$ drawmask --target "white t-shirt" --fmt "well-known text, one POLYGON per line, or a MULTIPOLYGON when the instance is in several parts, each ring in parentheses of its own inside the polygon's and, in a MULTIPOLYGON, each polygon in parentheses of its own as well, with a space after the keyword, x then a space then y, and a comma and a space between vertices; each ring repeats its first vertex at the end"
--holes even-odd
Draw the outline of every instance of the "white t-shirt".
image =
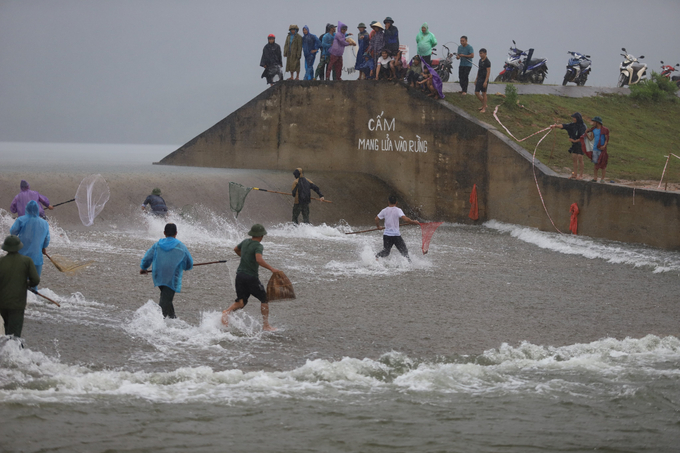
POLYGON ((378 59, 378 64, 379 64, 386 68, 389 67, 389 63, 394 60, 393 59, 391 56, 388 56, 387 59, 384 59, 381 55, 378 59))
POLYGON ((385 226, 384 235, 389 236, 400 236, 399 225, 401 217, 405 215, 403 211, 397 206, 384 208, 378 215, 378 219, 384 219, 385 226))

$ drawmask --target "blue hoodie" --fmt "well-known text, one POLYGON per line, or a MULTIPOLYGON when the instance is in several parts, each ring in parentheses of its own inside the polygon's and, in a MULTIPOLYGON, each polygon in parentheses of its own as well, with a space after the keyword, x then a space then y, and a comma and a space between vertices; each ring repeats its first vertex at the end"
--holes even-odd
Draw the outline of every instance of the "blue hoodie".
POLYGON ((48 222, 38 217, 39 211, 39 206, 35 200, 30 200, 26 206, 24 215, 16 219, 10 230, 11 234, 19 236, 24 246, 19 252, 20 254, 31 258, 36 266, 43 266, 43 258, 42 249, 48 247, 50 241, 49 226, 48 222))
POLYGON ((166 286, 176 292, 181 292, 182 276, 184 270, 191 270, 193 267, 193 260, 186 246, 180 241, 173 237, 167 237, 160 240, 151 247, 145 254, 141 262, 141 269, 144 270, 151 266, 154 286, 166 286))
POLYGON ((303 36, 302 40, 303 44, 303 50, 305 58, 312 56, 316 57, 316 53, 312 54, 313 49, 318 51, 321 47, 321 42, 316 35, 311 34, 309 31, 309 28, 306 24, 303 28, 303 36), (304 31, 305 29, 308 32, 305 36, 304 31))

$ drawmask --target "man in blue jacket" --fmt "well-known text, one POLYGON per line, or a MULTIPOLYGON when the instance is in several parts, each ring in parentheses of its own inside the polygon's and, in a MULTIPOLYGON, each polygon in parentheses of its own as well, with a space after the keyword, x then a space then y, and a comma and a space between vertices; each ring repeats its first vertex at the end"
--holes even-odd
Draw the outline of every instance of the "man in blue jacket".
MULTIPOLYGON (((24 215, 16 219, 10 230, 10 234, 18 236, 23 245, 18 254, 31 258, 36 268, 39 277, 41 274, 43 263, 43 255, 50 242, 49 225, 47 221, 39 217, 39 206, 35 200, 30 200, 26 206, 24 215)), ((37 286, 32 288, 37 289, 37 286)))
POLYGON ((305 67, 306 71, 304 80, 313 80, 314 76, 314 64, 318 50, 321 48, 321 43, 317 36, 310 33, 309 28, 306 24, 303 28, 303 50, 305 61, 305 67))
POLYGON ((140 274, 147 274, 149 266, 152 266, 152 274, 154 285, 160 289, 160 305, 164 317, 176 318, 173 303, 173 299, 176 292, 181 292, 182 277, 183 271, 193 269, 193 260, 186 246, 180 241, 176 239, 177 229, 175 223, 167 223, 164 232, 165 238, 158 241, 147 251, 142 260, 140 274))
POLYGON ((336 30, 336 26, 328 23, 326 27, 326 33, 323 34, 321 40, 321 54, 320 61, 315 74, 315 79, 323 80, 330 60, 330 49, 333 43, 335 35, 336 30))

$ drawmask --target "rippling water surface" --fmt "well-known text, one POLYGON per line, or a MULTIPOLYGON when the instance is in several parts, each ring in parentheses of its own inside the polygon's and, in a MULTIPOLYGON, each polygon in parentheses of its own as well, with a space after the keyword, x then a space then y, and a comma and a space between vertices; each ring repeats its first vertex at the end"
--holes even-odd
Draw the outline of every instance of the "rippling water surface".
MULTIPOLYGON (((58 308, 30 294, 24 329, 24 349, 15 341, 0 340, 0 451, 433 451, 637 451, 676 451, 680 440, 680 341, 678 303, 680 254, 645 247, 555 234, 493 221, 481 226, 445 224, 436 231, 427 256, 420 253, 420 229, 406 226, 402 231, 412 257, 411 263, 395 255, 378 263, 373 257, 381 246, 381 234, 345 235, 352 229, 343 223, 295 227, 287 223, 268 221, 264 258, 290 276, 299 298, 271 303, 271 323, 279 330, 263 333, 257 300, 234 316, 227 330, 220 325, 221 312, 234 298, 233 280, 238 261, 231 249, 244 238, 249 224, 207 207, 170 216, 197 262, 227 258, 226 264, 199 267, 185 273, 182 292, 175 297, 177 320, 164 320, 157 305, 158 291, 147 277, 138 275, 139 259, 161 235, 164 222, 135 213, 85 230, 51 220, 52 253, 73 260, 92 260, 96 263, 74 276, 63 275, 46 263, 40 290, 63 305, 58 308)), ((14 219, 0 210, 0 234, 6 235, 14 219)))

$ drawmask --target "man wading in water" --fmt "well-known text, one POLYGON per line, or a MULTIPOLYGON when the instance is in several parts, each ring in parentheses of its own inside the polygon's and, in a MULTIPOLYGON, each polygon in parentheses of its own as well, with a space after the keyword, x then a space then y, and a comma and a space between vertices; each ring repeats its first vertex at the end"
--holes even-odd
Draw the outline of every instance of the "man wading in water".
POLYGON ((375 256, 378 258, 387 257, 390 253, 392 246, 396 246, 399 252, 410 261, 407 248, 400 234, 399 225, 400 219, 412 224, 418 225, 420 223, 405 216, 404 212, 396 206, 397 202, 396 196, 390 195, 388 199, 389 206, 381 211, 375 218, 376 226, 380 229, 380 220, 384 218, 385 224, 383 239, 384 249, 375 256))
POLYGON ((306 179, 303 175, 302 168, 298 168, 292 173, 296 179, 292 186, 292 195, 295 197, 293 211, 292 220, 295 224, 299 224, 298 220, 300 213, 302 213, 303 219, 303 223, 309 224, 309 205, 311 201, 311 189, 315 191, 323 202, 324 198, 318 186, 317 186, 310 180, 306 179))
POLYGON ((167 223, 164 229, 165 237, 154 244, 145 254, 140 265, 140 274, 148 274, 148 269, 152 264, 152 274, 154 285, 160 288, 160 305, 164 317, 176 318, 173 302, 174 295, 181 290, 183 271, 193 269, 193 259, 185 245, 180 241, 176 239, 177 229, 175 223, 167 223))
POLYGON ((255 224, 247 234, 253 238, 244 240, 234 248, 234 252, 241 257, 240 263, 236 273, 235 286, 237 297, 235 301, 228 309, 223 311, 222 318, 222 323, 228 327, 228 318, 230 313, 243 308, 247 305, 249 297, 252 295, 261 301, 261 312, 263 319, 263 330, 268 331, 273 331, 277 330, 268 323, 269 309, 266 291, 259 279, 259 265, 269 270, 274 274, 280 271, 270 266, 262 257, 263 249, 261 242, 263 238, 267 233, 263 225, 259 224, 255 224))

